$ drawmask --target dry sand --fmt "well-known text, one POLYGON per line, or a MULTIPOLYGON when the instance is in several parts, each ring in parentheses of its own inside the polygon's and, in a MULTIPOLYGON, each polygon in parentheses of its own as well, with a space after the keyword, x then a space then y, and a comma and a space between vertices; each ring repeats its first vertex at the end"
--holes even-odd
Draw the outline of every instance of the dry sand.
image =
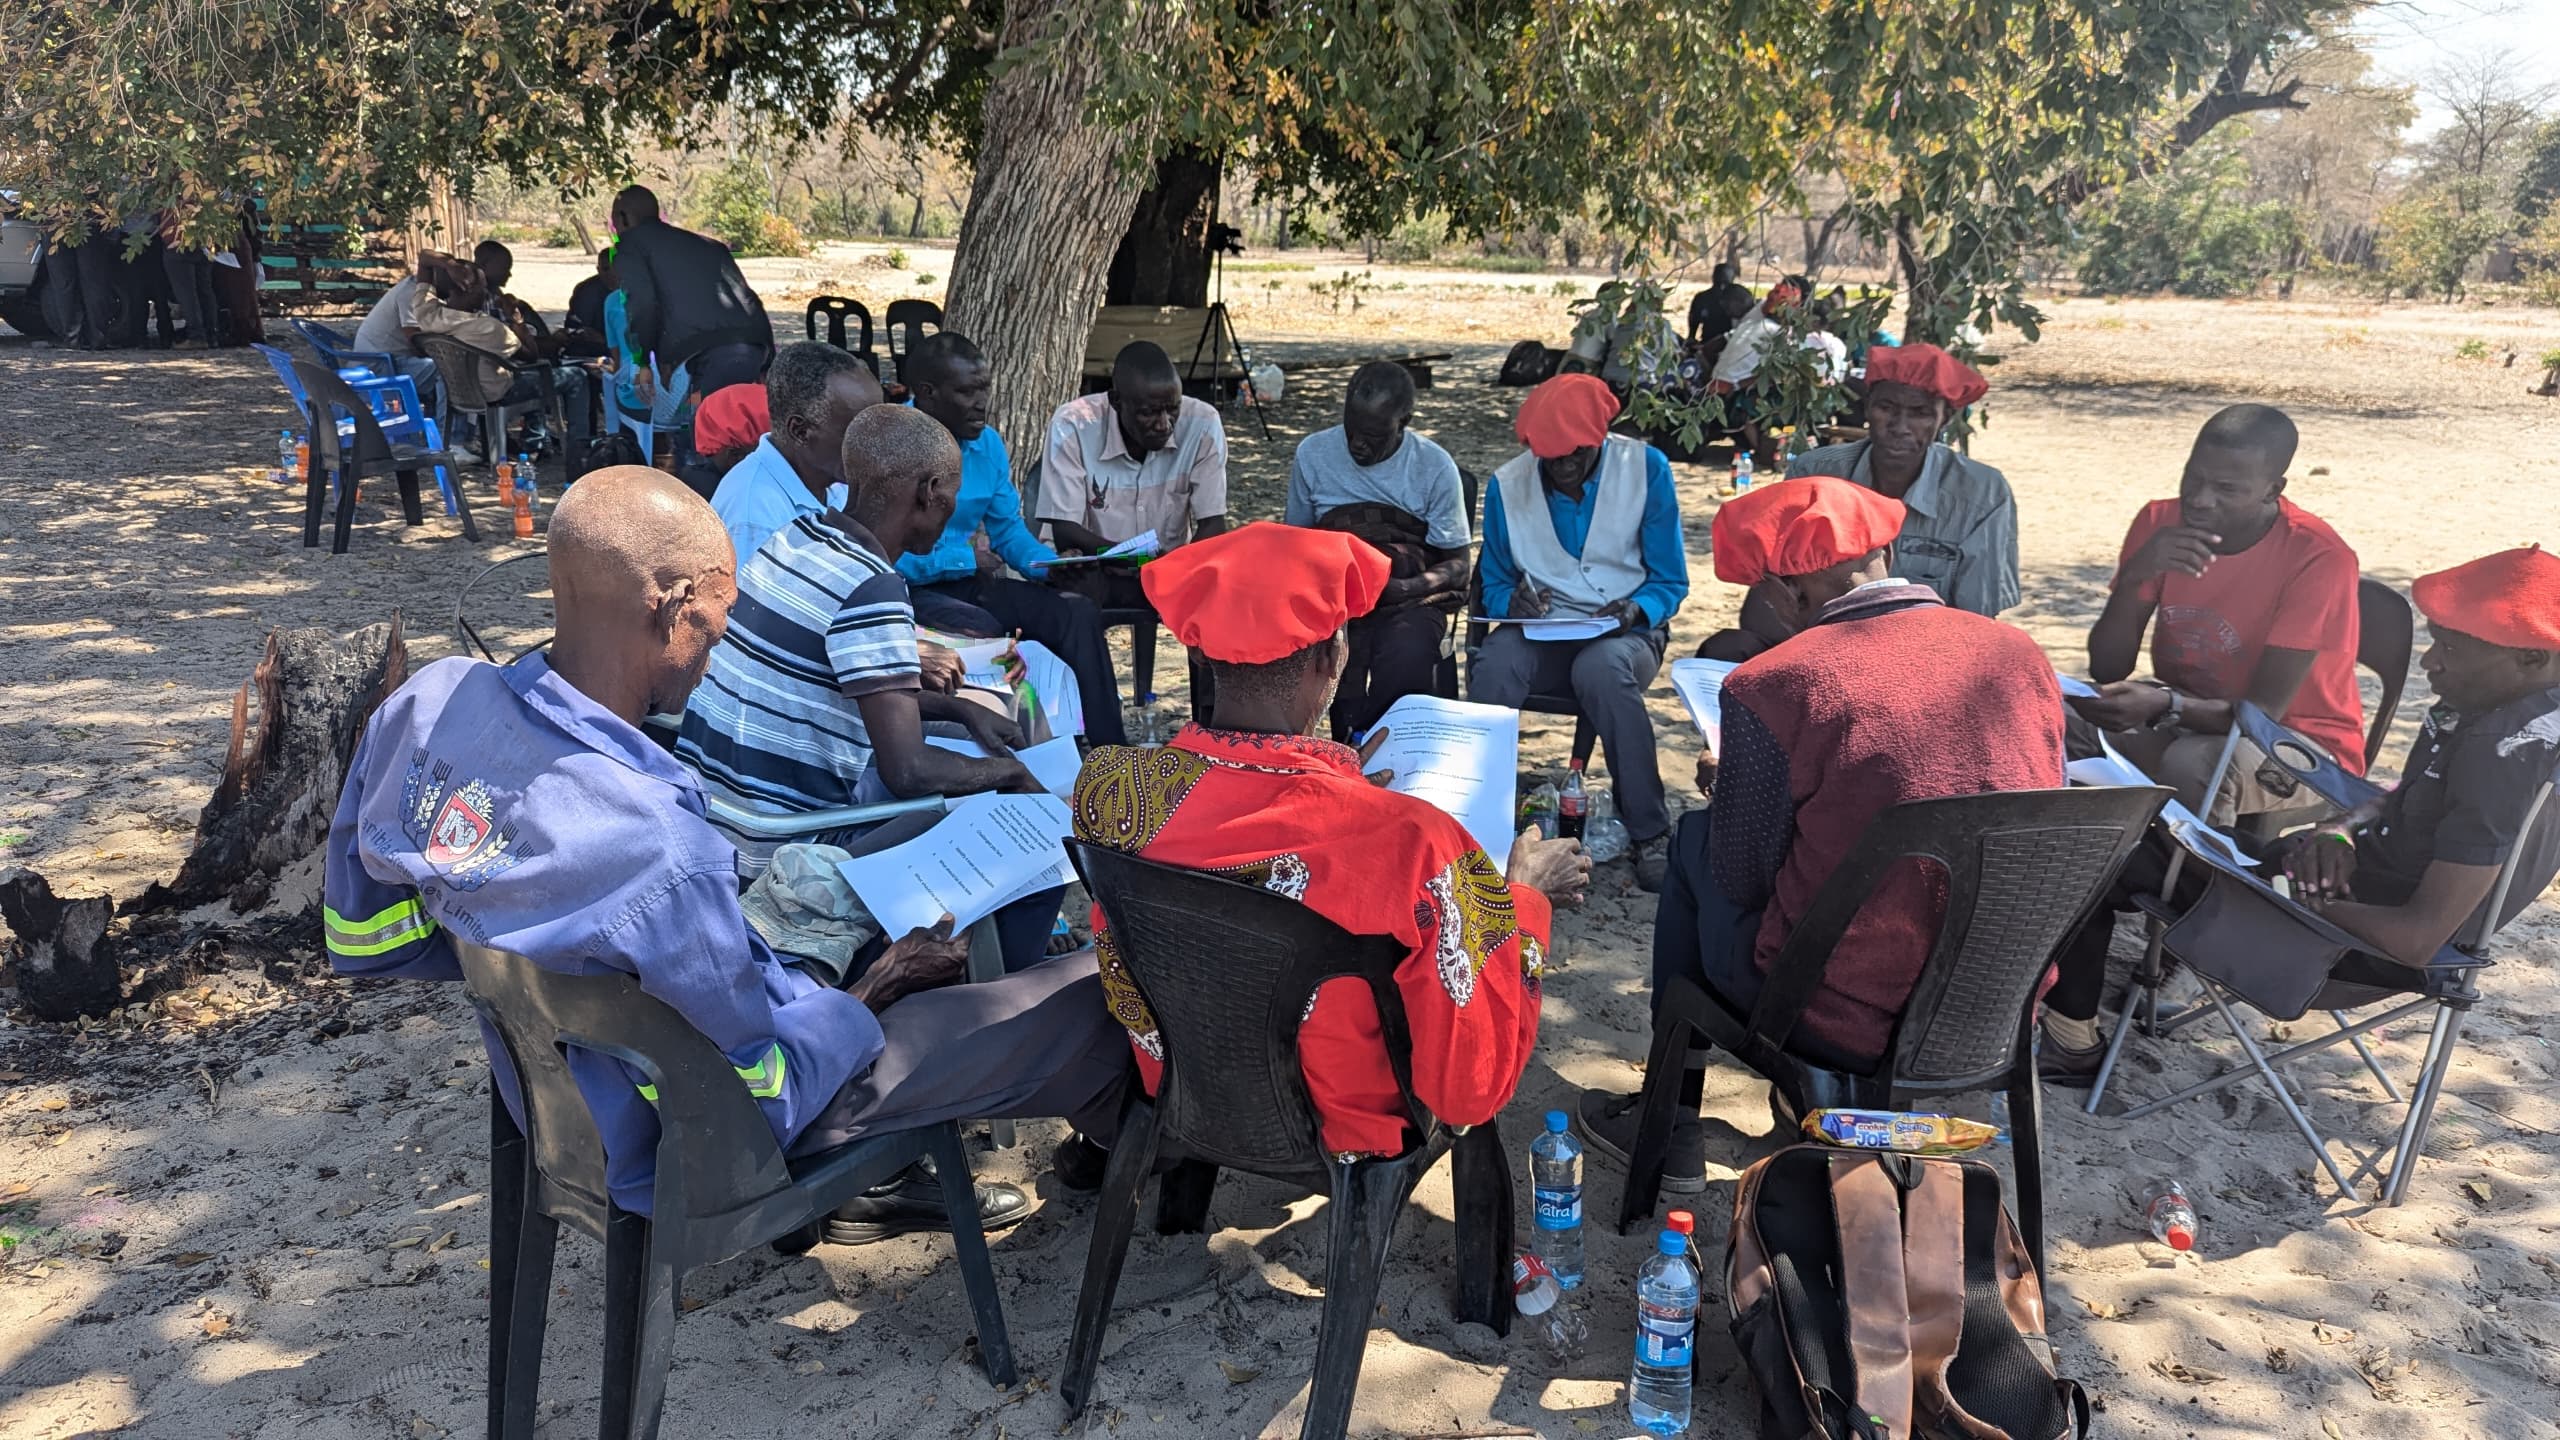
MULTIPOLYGON (((431 1437, 477 1426, 486 1274, 485 1070, 457 991, 325 979, 298 929, 284 955, 241 944, 199 984, 85 1032, 0 1019, 0 1300, 0 1435, 431 1437)), ((2275 1106, 2254 1086, 2135 1123, 2048 1106, 2050 1305, 2063 1365, 2099 1398, 2101 1434, 2157 1436, 2550 1436, 2560 1379, 2560 1104, 2553 1101, 2557 922, 2546 907, 2509 933, 2408 1206, 2390 1211, 2336 1199, 2275 1106), (2166 1174, 2186 1180, 2205 1214, 2202 1258, 2172 1259, 2133 1227, 2128 1192, 2166 1174)), ((256 356, 85 355, 0 337, 0 744, 0 861, 38 866, 64 888, 130 894, 174 869, 220 759, 228 703, 270 625, 352 626, 404 612, 418 658, 451 651, 456 590, 517 541, 467 545, 447 520, 405 531, 369 491, 351 554, 300 548, 297 499, 263 475, 284 403, 256 356)), ((1977 455, 2004 468, 2019 491, 2028 598, 2016 618, 2071 667, 2131 510, 2171 488, 2192 427, 2222 402, 2285 403, 2306 433, 2295 490, 2390 580, 2529 538, 2560 544, 2560 409, 2520 393, 2560 327, 2549 314, 2322 302, 2217 304, 2070 300, 2001 366, 1977 455), (2455 356, 2470 337, 2526 356, 2513 370, 2455 356)), ((1042 1176, 1058 1126, 1037 1123, 983 1172, 1036 1185, 1047 1206, 994 1246, 1025 1384, 997 1392, 966 1358, 967 1315, 945 1242, 921 1237, 790 1261, 753 1253, 688 1281, 666 1425, 670 1436, 1059 1434, 1056 1395, 1090 1211, 1042 1176)), ((1319 1203, 1230 1178, 1208 1239, 1138 1235, 1085 1433, 1161 1437, 1294 1435, 1312 1355, 1324 1250, 1319 1203)), ((1631 1278, 1643 1240, 1591 1233, 1591 1353, 1558 1373, 1447 1315, 1450 1200, 1444 1172, 1425 1185, 1380 1302, 1354 1432, 1399 1435, 1622 1435, 1631 1278)), ((1309 288, 1360 266, 1230 270, 1245 336, 1280 357, 1456 349, 1418 421, 1478 470, 1503 457, 1510 394, 1480 383, 1510 339, 1563 331, 1553 278, 1378 270, 1357 311, 1309 288)), ((1651 904, 1616 869, 1564 931, 1539 1054, 1507 1119, 1514 1145, 1578 1087, 1636 1084, 1651 904)), ((560 1256, 542 1433, 591 1433, 598 1376, 599 1252, 572 1239, 560 1256)), ((1232 416, 1240 515, 1271 514, 1295 437, 1330 421, 1339 370, 1296 375, 1267 444, 1232 416)), ((2393 1113, 2350 1060, 2315 1058, 2294 1073, 2367 1189, 2393 1113)), ((754 268, 768 294, 899 293, 863 246, 754 268)), ((1695 1434, 1748 1433, 1746 1384, 1711 1303, 1695 1434)), ((2132 1048, 2127 1093, 2155 1094, 2237 1054, 2231 1042, 2193 1033, 2132 1048)), ((1686 648, 1733 612, 1704 557, 1710 478, 1683 470, 1695 584, 1674 644, 1686 648)), ((1719 1178, 1767 1150, 1760 1086, 1720 1068, 1709 1104, 1734 1130, 1710 1152, 1719 1178)), ((1667 692, 1656 697, 1665 773, 1684 798, 1694 741, 1667 692)), ((522 290, 556 307, 583 261, 528 254, 522 290)), ((474 612, 538 634, 548 614, 522 584, 474 612)), ((2401 1026, 2377 1046, 2396 1075, 2415 1070, 2425 1031, 2401 1026)), ((915 294, 948 257, 919 247, 896 277, 915 294)), ((1592 1165, 1590 1212, 1614 1214, 1620 1172, 1592 1165)), ((1546 725, 1527 742, 1533 764, 1560 766, 1566 734, 1546 725)), ((1712 1185, 1701 1229, 1721 1236, 1731 1187, 1712 1185)), ((278 889, 283 905, 312 897, 309 867, 278 889)), ((2414 679, 2395 752, 2426 695, 2414 679)))

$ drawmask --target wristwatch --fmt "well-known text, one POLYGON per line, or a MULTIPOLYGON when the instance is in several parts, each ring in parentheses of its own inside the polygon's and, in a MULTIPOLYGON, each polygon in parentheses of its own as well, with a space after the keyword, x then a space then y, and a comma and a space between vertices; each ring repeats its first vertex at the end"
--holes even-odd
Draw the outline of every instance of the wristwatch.
POLYGON ((2183 697, 2173 687, 2163 686, 2169 700, 2167 708, 2149 722, 2148 728, 2155 733, 2167 733, 2179 728, 2183 707, 2183 697))

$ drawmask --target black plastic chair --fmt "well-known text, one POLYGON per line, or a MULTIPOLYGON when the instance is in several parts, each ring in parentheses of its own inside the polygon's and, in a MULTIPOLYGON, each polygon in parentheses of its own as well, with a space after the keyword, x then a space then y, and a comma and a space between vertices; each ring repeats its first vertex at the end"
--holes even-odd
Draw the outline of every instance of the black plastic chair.
POLYGON ((1878 815, 1853 853, 1827 879, 1771 964, 1760 996, 1748 1012, 1690 978, 1679 979, 1660 999, 1639 1120, 1619 1221, 1621 1234, 1654 1210, 1691 1036, 1702 1036, 1771 1081, 1794 1114, 1830 1106, 1902 1109, 1904 1097, 2006 1089, 2009 1098, 2020 1220, 2041 1274, 2044 1263, 2039 1089, 2032 1043, 2038 988, 2058 948, 2096 907, 2171 792, 2158 786, 1995 793, 1906 802, 1878 815), (1846 928, 1880 883, 1914 858, 1944 867, 1947 901, 1941 928, 1877 1072, 1857 1074, 1820 1065, 1789 1044, 1846 928))
POLYGON ((944 315, 940 305, 922 299, 907 298, 892 301, 885 309, 882 322, 890 355, 895 363, 897 378, 902 384, 907 381, 906 358, 925 335, 928 326, 937 333, 944 328, 944 315))
MULTIPOLYGON (((420 335, 416 343, 435 362, 444 390, 446 407, 457 424, 469 419, 476 425, 484 461, 491 474, 507 455, 507 431, 518 415, 541 414, 550 417, 566 440, 567 421, 551 366, 536 361, 519 362, 446 335, 420 335), (510 401, 506 398, 518 373, 533 375, 537 393, 529 398, 510 401), (502 381, 494 388, 486 384, 480 367, 483 361, 495 363, 502 372, 502 381)), ((564 462, 564 474, 576 458, 564 462)))
POLYGON ((2414 654, 2415 615, 2411 602, 2389 583, 2369 577, 2361 577, 2358 590, 2360 628, 2357 665, 2375 671, 2381 686, 2379 705, 2368 728, 2365 744, 2365 759, 2368 767, 2377 762, 2394 720, 2414 654))
POLYGON ((806 338, 813 341, 821 339, 821 322, 824 322, 824 342, 836 348, 849 351, 864 361, 877 379, 880 371, 879 360, 873 348, 873 321, 867 306, 849 297, 820 294, 809 301, 804 316, 806 338), (858 322, 858 343, 849 343, 848 321, 858 322))
POLYGON ((488 1434, 498 1440, 528 1440, 534 1429, 554 1248, 563 1220, 605 1246, 605 1356, 600 1434, 612 1440, 650 1440, 658 1431, 684 1273, 810 1228, 847 1200, 930 1155, 940 1173, 985 1372, 998 1387, 1014 1383, 1015 1369, 966 1157, 955 1125, 947 1123, 877 1136, 805 1159, 787 1160, 735 1069, 709 1040, 625 973, 571 975, 456 939, 470 1000, 505 1045, 527 1106, 529 1123, 521 1131, 493 1084, 488 1434), (621 1209, 608 1197, 602 1141, 565 1060, 567 1044, 607 1054, 639 1069, 653 1088, 661 1129, 650 1218, 621 1209))
POLYGON ((1166 1060, 1158 1097, 1151 1102, 1132 1086, 1101 1189, 1073 1337, 1059 1389, 1072 1419, 1087 1403, 1145 1178, 1162 1161, 1178 1161, 1158 1200, 1159 1233, 1202 1230, 1217 1166, 1302 1185, 1328 1195, 1329 1243, 1324 1306, 1303 1438, 1337 1440, 1346 1430, 1393 1228, 1418 1181, 1445 1152, 1452 1152, 1457 1211, 1455 1317, 1509 1332, 1512 1177, 1497 1128, 1491 1122, 1460 1134, 1439 1123, 1412 1095, 1406 1018, 1393 976, 1405 953, 1391 939, 1353 937, 1304 906, 1265 889, 1069 841, 1069 853, 1108 922, 1113 944, 1158 1022, 1166 1060), (1411 1122, 1412 1145, 1399 1157, 1337 1159, 1324 1152, 1297 1053, 1296 1033, 1317 985, 1339 976, 1368 983, 1411 1122))
MULTIPOLYGON (((331 369, 296 359, 292 369, 306 396, 308 447, 303 543, 306 548, 317 547, 332 476, 338 489, 331 553, 344 554, 349 547, 357 488, 365 476, 389 474, 396 477, 405 522, 412 527, 425 523, 418 473, 459 463, 446 452, 387 440, 368 403, 331 369), (350 431, 341 433, 341 415, 352 421, 350 431)), ((480 538, 458 476, 451 492, 467 539, 480 538)))

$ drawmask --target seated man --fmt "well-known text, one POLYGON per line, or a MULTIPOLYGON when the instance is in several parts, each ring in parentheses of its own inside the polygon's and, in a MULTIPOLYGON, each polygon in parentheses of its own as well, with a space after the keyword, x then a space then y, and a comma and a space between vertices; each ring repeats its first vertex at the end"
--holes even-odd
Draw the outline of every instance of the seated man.
POLYGON ((592 357, 606 354, 604 313, 608 297, 620 288, 615 269, 614 247, 609 242, 597 252, 595 272, 579 281, 571 291, 562 327, 564 353, 592 357))
MULTIPOLYGON (((1035 518, 1047 524, 1059 553, 1093 554, 1153 530, 1167 553, 1191 539, 1215 536, 1227 528, 1226 448, 1217 408, 1185 395, 1171 359, 1154 343, 1137 340, 1117 355, 1109 391, 1070 400, 1050 420, 1035 518)), ((1071 583, 1104 608, 1145 608, 1148 600, 1132 568, 1081 565, 1071 583)))
POLYGON ((1688 312, 1688 342, 1695 347, 1710 341, 1722 341, 1731 331, 1738 316, 1747 312, 1754 302, 1748 290, 1738 284, 1738 269, 1732 262, 1718 262, 1712 267, 1709 285, 1693 296, 1688 312))
MULTIPOLYGON (((447 418, 440 379, 433 363, 416 348, 415 338, 419 331, 414 312, 419 295, 431 293, 432 283, 456 262, 453 257, 432 250, 421 250, 415 268, 392 284, 369 310, 354 334, 354 348, 359 351, 389 355, 400 373, 411 379, 425 413, 445 430, 447 418)), ((82 255, 85 260, 89 247, 83 246, 82 255)))
MULTIPOLYGON (((729 546, 708 506, 662 472, 617 466, 584 477, 560 500, 548 536, 559 629, 553 647, 505 667, 451 657, 424 667, 371 717, 350 768, 329 835, 324 884, 325 944, 341 973, 457 980, 456 934, 572 974, 623 970, 684 1016, 725 1053, 787 1151, 805 1156, 876 1133, 969 1116, 1069 1116, 1081 1126, 1112 1124, 1127 1068, 1124 1039, 1110 1022, 1092 960, 1071 955, 989 984, 959 985, 964 947, 922 930, 891 946, 844 990, 828 988, 775 955, 745 921, 730 847, 706 824, 695 778, 640 730, 645 715, 681 709, 722 633, 733 592, 729 546)), ((603 1138, 612 1200, 644 1214, 651 1201, 658 1123, 635 1069, 574 1048, 569 1055, 603 1138)), ((847 1242, 943 1225, 937 1185, 916 1173, 841 1209, 823 1233, 847 1242)), ((1010 1186, 980 1187, 985 1223, 1007 1225, 1029 1211, 1028 1200, 1010 1186)), ((515 1080, 495 1039, 488 1040, 498 1087, 522 1120, 515 1080)))
POLYGON ((783 346, 766 379, 769 430, 750 453, 721 478, 710 499, 741 561, 795 519, 842 504, 844 434, 853 417, 884 399, 880 384, 853 354, 818 342, 803 342, 783 346))
POLYGON ((911 350, 899 369, 917 410, 943 425, 959 444, 963 467, 957 507, 926 553, 901 556, 897 568, 913 587, 918 619, 938 629, 985 637, 1017 634, 1050 648, 1076 676, 1089 739, 1095 744, 1121 744, 1126 737, 1113 667, 1097 607, 1090 598, 1043 585, 1056 554, 1036 538, 1025 523, 1005 441, 987 421, 992 372, 985 357, 969 339, 945 330, 926 337, 911 350), (995 573, 1007 564, 1030 580, 1012 580, 995 573))
MULTIPOLYGON (((2357 810, 2285 838, 2267 858, 2290 876, 2295 896, 2399 966, 2422 967, 2487 904, 2500 869, 2520 844, 2527 848, 2493 929, 2535 901, 2560 868, 2560 800, 2547 801, 2531 835, 2524 833, 2525 812, 2542 785, 2560 780, 2560 556, 2519 547, 2418 579, 2413 591, 2433 637, 2420 662, 2439 701, 2429 709, 2396 787, 2357 810)), ((2114 916, 2102 910, 2065 950, 2045 1008, 2039 1069, 2048 1081, 2086 1087, 2103 1060, 2105 1037, 2097 1024, 2114 916)), ((2398 989, 2415 978, 2365 956, 2349 956, 2339 975, 2398 989)))
POLYGON ((2176 499, 2152 502, 2137 515, 2124 543, 2110 595, 2089 636, 2090 674, 2101 695, 2070 702, 2081 717, 2114 734, 2113 745, 2200 814, 2212 799, 2211 821, 2291 807, 2293 796, 2270 789, 2257 773, 2264 757, 2244 741, 2217 797, 2202 794, 2225 746, 2233 702, 2247 699, 2307 738, 2349 773, 2364 773, 2363 718, 2355 668, 2359 631, 2358 558, 2333 529, 2283 496, 2298 437, 2289 417, 2269 406, 2246 404, 2225 408, 2207 421, 2194 442, 2176 499), (2128 682, 2149 624, 2154 682, 2128 682))
POLYGON ((1590 617, 1614 621, 1617 628, 1596 638, 1552 642, 1532 640, 1516 625, 1496 628, 1468 669, 1471 700, 1516 708, 1532 693, 1569 691, 1595 726, 1614 782, 1618 811, 1631 839, 1637 885, 1655 891, 1662 881, 1669 824, 1644 690, 1659 669, 1670 620, 1689 590, 1684 539, 1669 462, 1660 451, 1632 437, 1607 433, 1618 401, 1596 376, 1562 375, 1541 384, 1524 400, 1514 428, 1528 449, 1496 470, 1484 508, 1480 613, 1513 619, 1590 617))
MULTIPOLYGON (((555 365, 539 356, 531 330, 519 321, 499 318, 491 285, 476 264, 456 262, 437 276, 428 291, 417 296, 411 313, 417 336, 447 336, 481 353, 472 358, 480 393, 497 395, 500 404, 515 404, 555 394, 568 430, 568 460, 573 466, 593 432, 589 376, 581 367, 555 365)), ((525 447, 538 453, 546 444, 542 415, 538 411, 526 421, 525 447)))
MULTIPOLYGON (((1389 574, 1385 559, 1349 535, 1262 524, 1198 543, 1140 572, 1167 625, 1216 670, 1223 728, 1184 727, 1167 747, 1096 749, 1076 785, 1075 833, 1087 843, 1240 879, 1292 897, 1353 934, 1392 936, 1410 951, 1396 975, 1410 1025, 1413 1092, 1442 1122, 1483 1124, 1508 1103, 1535 1042, 1552 903, 1578 904, 1589 882, 1579 843, 1524 833, 1511 848, 1507 881, 1458 821, 1424 801, 1372 784, 1351 748, 1309 737, 1324 716, 1348 651, 1340 627, 1373 605, 1389 574)), ((1408 1148, 1407 1122, 1372 996, 1362 982, 1338 979, 1320 986, 1298 1036, 1303 1066, 1327 1151, 1393 1156, 1408 1148)), ((1125 1027, 1150 1094, 1160 1080, 1164 1051, 1146 1004, 1122 967, 1098 909, 1093 924, 1110 1014, 1125 1027)), ((1100 1166, 1086 1146, 1073 1166, 1061 1146, 1059 1179, 1100 1181, 1100 1166)))
MULTIPOLYGON (((2058 787, 2064 782, 2060 691, 2050 662, 2022 630, 1946 606, 1932 589, 1892 577, 1890 546, 1906 520, 1902 504, 1841 479, 1813 478, 1753 490, 1723 504, 1712 524, 1717 577, 1748 586, 1770 577, 1797 634, 1733 670, 1724 683, 1722 756, 1701 756, 1698 775, 1714 803, 1684 816, 1655 923, 1654 992, 1686 975, 1747 1014, 1771 965, 1831 873, 1855 852, 1873 819, 1890 807, 1917 799, 2058 787)), ((1868 1074, 1887 1052, 1894 1028, 1936 940, 1944 891, 1921 861, 1897 865, 1843 935, 1789 1045, 1817 1065, 1868 1074)), ((1690 1194, 1703 1188, 1702 1074, 1687 1075, 1664 1188, 1690 1194)), ((1580 1099, 1581 1128, 1594 1147, 1626 1161, 1636 1121, 1636 1097, 1591 1090, 1580 1099)))
POLYGON ((1348 624, 1349 659, 1331 712, 1332 737, 1346 742, 1370 728, 1393 702, 1409 694, 1429 693, 1467 592, 1471 535, 1458 465, 1429 437, 1408 432, 1416 400, 1411 373, 1393 362, 1373 361, 1358 369, 1346 390, 1342 425, 1309 435, 1296 447, 1283 512, 1287 524, 1337 530, 1357 535, 1388 556, 1393 568, 1375 610, 1348 624))
MULTIPOLYGON (((675 754, 700 772, 705 793, 751 811, 785 815, 898 798, 1040 788, 1028 769, 1006 749, 1021 738, 1012 723, 992 711, 944 692, 955 677, 943 674, 928 688, 905 581, 894 568, 894 557, 928 549, 951 511, 959 485, 960 453, 947 431, 906 407, 875 406, 854 417, 839 441, 848 494, 842 510, 802 515, 740 564, 730 624, 684 714, 675 754), (974 758, 923 743, 928 719, 964 724, 990 755, 974 758)), ((732 834, 744 876, 762 873, 774 843, 732 834)))

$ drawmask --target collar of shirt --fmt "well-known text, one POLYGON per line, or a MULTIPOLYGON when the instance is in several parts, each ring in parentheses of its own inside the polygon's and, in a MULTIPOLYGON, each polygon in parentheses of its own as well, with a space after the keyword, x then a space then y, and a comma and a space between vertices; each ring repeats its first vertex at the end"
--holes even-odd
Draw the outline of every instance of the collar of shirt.
MULTIPOLYGON (((1107 398, 1102 408, 1101 422, 1105 430, 1105 440, 1099 458, 1106 460, 1124 460, 1143 466, 1146 457, 1134 457, 1128 450, 1124 433, 1114 406, 1107 398)), ((1150 456, 1163 452, 1162 447, 1157 451, 1151 451, 1150 456)))
MULTIPOLYGON (((1958 458, 1952 447, 1932 441, 1925 452, 1920 473, 1900 500, 1912 512, 1935 518, 1938 514, 1943 475, 1958 458)), ((1862 443, 1852 479, 1871 489, 1875 488, 1871 467, 1872 441, 1862 443)))
POLYGON ((786 457, 781 456, 769 433, 759 439, 756 449, 742 462, 755 467, 750 473, 763 485, 789 504, 794 516, 818 512, 826 508, 825 503, 812 492, 786 457))
POLYGON ((1218 729, 1191 723, 1176 734, 1170 744, 1214 761, 1265 771, 1293 771, 1361 778, 1358 753, 1348 746, 1310 736, 1218 729))
POLYGON ((645 777, 677 788, 689 808, 700 813, 699 785, 694 773, 652 740, 557 675, 549 665, 547 654, 537 652, 503 668, 507 684, 529 708, 543 716, 580 745, 617 761, 645 777))

